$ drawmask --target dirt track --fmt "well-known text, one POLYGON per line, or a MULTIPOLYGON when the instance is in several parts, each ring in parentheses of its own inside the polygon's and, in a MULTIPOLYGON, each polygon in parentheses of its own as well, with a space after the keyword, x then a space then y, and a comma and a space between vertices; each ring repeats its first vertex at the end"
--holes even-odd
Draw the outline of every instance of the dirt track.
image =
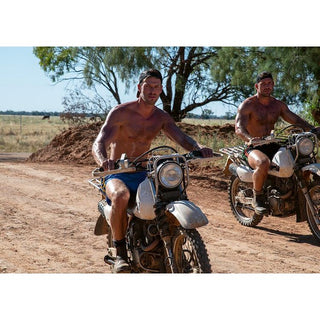
MULTIPOLYGON (((0 203, 0 272, 5 273, 100 273, 109 272, 108 266, 104 264, 103 259, 105 252, 105 236, 97 237, 92 233, 98 216, 96 207, 99 194, 87 183, 93 166, 74 166, 59 164, 26 163, 18 159, 8 157, 0 162, 0 178, 1 182, 0 203)), ((209 219, 209 224, 199 230, 205 240, 214 273, 320 273, 320 248, 313 239, 306 223, 297 224, 293 217, 283 219, 270 217, 264 219, 257 228, 246 228, 237 223, 231 214, 228 203, 226 191, 215 187, 205 188, 206 181, 194 175, 189 190, 189 198, 201 207, 209 219)))

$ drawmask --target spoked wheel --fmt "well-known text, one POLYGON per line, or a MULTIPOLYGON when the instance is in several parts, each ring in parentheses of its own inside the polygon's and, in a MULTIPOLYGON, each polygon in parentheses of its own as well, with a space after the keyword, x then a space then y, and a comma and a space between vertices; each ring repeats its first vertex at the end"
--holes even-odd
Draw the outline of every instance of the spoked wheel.
POLYGON ((317 185, 312 185, 310 189, 309 190, 309 194, 313 204, 313 207, 315 212, 313 213, 308 204, 307 202, 306 205, 307 219, 309 227, 313 235, 320 244, 320 185, 316 184, 317 185))
POLYGON ((252 206, 252 202, 253 194, 252 185, 243 182, 236 176, 232 176, 230 182, 228 192, 229 196, 229 200, 231 208, 233 214, 240 224, 246 226, 251 227, 255 226, 259 224, 264 217, 261 215, 257 215, 254 210, 252 206))
POLYGON ((201 236, 197 230, 193 229, 188 230, 181 228, 179 231, 180 234, 174 239, 173 248, 173 254, 176 264, 178 273, 211 273, 211 267, 207 251, 204 243, 201 236))

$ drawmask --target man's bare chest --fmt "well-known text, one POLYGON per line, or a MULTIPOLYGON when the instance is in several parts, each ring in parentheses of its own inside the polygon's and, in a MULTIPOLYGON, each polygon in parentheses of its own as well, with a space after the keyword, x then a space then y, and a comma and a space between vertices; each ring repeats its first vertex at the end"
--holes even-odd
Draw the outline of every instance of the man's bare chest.
POLYGON ((141 117, 131 117, 133 118, 127 120, 122 126, 121 130, 124 135, 130 140, 142 140, 147 139, 147 140, 151 139, 157 135, 160 131, 162 126, 160 122, 155 119, 141 119, 141 117))
POLYGON ((278 119, 280 115, 280 109, 276 106, 266 106, 260 105, 255 108, 254 112, 252 112, 251 119, 252 121, 261 124, 265 123, 268 124, 275 123, 278 119))

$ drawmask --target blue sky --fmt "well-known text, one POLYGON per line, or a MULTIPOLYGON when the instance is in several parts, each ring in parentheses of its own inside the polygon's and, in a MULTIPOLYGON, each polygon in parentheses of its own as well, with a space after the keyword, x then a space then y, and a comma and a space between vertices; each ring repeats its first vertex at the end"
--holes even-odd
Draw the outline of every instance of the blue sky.
MULTIPOLYGON (((27 2, 13 0, 5 5, 0 23, 1 30, 7 30, 1 34, 0 45, 0 111, 10 110, 19 111, 63 111, 62 100, 66 94, 65 87, 67 83, 53 84, 40 67, 37 59, 32 52, 32 46, 53 46, 102 45, 136 46, 207 45, 221 46, 298 45, 320 45, 315 31, 318 27, 318 10, 311 10, 317 1, 312 0, 309 6, 302 7, 298 1, 293 1, 290 5, 290 15, 282 13, 287 13, 287 3, 271 0, 267 6, 263 5, 263 17, 273 16, 273 20, 261 23, 252 23, 252 19, 242 19, 240 12, 253 7, 258 13, 257 4, 254 0, 218 2, 214 4, 214 10, 202 10, 206 2, 201 0, 194 6, 188 0, 183 7, 184 15, 176 15, 181 9, 180 3, 164 0, 170 7, 169 11, 164 4, 157 7, 157 16, 166 18, 171 24, 159 22, 159 27, 150 29, 150 23, 142 27, 137 22, 137 15, 145 16, 149 14, 149 5, 146 0, 142 1, 143 5, 138 10, 134 1, 126 3, 127 10, 123 10, 124 2, 114 2, 106 4, 104 0, 93 0, 89 7, 85 1, 66 1, 58 0, 56 5, 51 7, 49 13, 46 6, 39 6, 39 2, 32 0, 27 2), (119 27, 119 14, 105 14, 109 12, 121 13, 121 21, 126 21, 128 26, 119 27), (58 16, 60 23, 53 23, 58 16), (281 21, 280 25, 272 21, 281 21), (18 3, 20 10, 16 10, 18 3), (132 14, 135 9, 138 13, 132 14), (117 24, 116 32, 113 31, 117 24), (85 17, 85 21, 79 17, 85 17)), ((228 107, 222 107, 212 110, 218 115, 224 114, 228 107)), ((131 94, 122 101, 135 99, 135 87, 131 94)), ((256 20, 260 19, 258 14, 256 20)))
POLYGON ((40 67, 37 58, 32 54, 33 47, 0 47, 0 111, 12 110, 17 111, 63 111, 62 99, 65 94, 65 83, 55 85, 51 81, 40 67))
MULTIPOLYGON (((6 47, 2 46, 0 49, 0 111, 12 110, 15 111, 43 111, 50 112, 56 111, 60 112, 64 110, 62 105, 63 97, 67 95, 66 87, 68 82, 64 81, 60 83, 53 83, 40 66, 38 58, 33 53, 33 47, 6 47)), ((217 105, 213 111, 218 115, 224 115, 229 108, 217 105)), ((136 88, 132 88, 129 94, 124 97, 123 101, 135 100, 136 88)), ((194 113, 202 113, 199 107, 194 113)))
MULTIPOLYGON (((67 95, 66 89, 68 82, 64 81, 60 83, 53 83, 39 65, 39 60, 33 53, 33 47, 6 47, 2 46, 0 49, 0 111, 12 110, 15 111, 63 111, 63 104, 62 106, 63 97, 67 95)), ((132 89, 132 93, 125 97, 128 99, 135 100, 135 93, 132 89)))

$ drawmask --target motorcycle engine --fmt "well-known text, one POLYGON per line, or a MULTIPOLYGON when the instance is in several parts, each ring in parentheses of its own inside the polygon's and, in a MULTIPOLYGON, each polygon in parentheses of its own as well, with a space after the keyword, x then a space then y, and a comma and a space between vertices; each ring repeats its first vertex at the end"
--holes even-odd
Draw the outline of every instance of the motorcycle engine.
POLYGON ((293 181, 290 179, 277 178, 273 181, 268 183, 271 187, 268 187, 268 199, 272 215, 279 216, 286 216, 292 214, 295 208, 295 201, 293 189, 294 185, 293 181))
POLYGON ((139 272, 161 272, 163 263, 161 257, 162 249, 159 245, 160 239, 158 234, 158 230, 155 224, 151 221, 142 220, 135 217, 130 225, 130 229, 129 236, 131 240, 130 243, 130 250, 132 254, 132 262, 135 269, 139 272))

